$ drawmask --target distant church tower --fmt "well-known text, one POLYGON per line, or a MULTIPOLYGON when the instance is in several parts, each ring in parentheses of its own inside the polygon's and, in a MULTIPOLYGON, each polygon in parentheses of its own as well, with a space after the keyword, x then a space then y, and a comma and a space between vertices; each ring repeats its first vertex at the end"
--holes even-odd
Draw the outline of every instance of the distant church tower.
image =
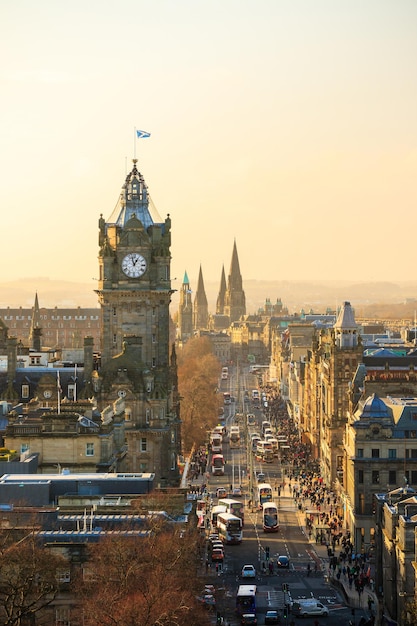
POLYGON ((202 271, 201 264, 200 267, 197 288, 194 301, 193 320, 193 326, 195 330, 204 330, 208 328, 208 302, 205 291, 202 271))
POLYGON ((237 249, 235 240, 234 244, 230 269, 226 291, 225 295, 224 314, 228 316, 231 324, 239 319, 246 314, 246 305, 245 294, 242 285, 242 277, 240 271, 237 249))
POLYGON ((132 171, 127 175, 116 207, 107 221, 101 216, 99 222, 99 276, 97 292, 101 311, 101 366, 99 372, 94 372, 92 383, 100 411, 117 401, 124 401, 126 414, 125 429, 127 444, 126 470, 133 472, 154 472, 156 485, 178 485, 179 475, 177 459, 180 452, 180 429, 179 404, 175 396, 175 373, 170 358, 170 323, 169 306, 172 294, 170 272, 171 221, 169 214, 163 223, 150 201, 147 186, 134 158, 132 171))
POLYGON ((224 264, 222 268, 220 287, 217 299, 216 306, 216 315, 223 315, 224 311, 226 291, 226 281, 225 277, 224 264))
POLYGON ((178 315, 178 338, 183 342, 190 338, 193 334, 193 317, 192 294, 188 277, 187 272, 185 272, 181 290, 180 293, 180 297, 178 315))
POLYGON ((32 314, 31 325, 29 335, 29 343, 30 347, 39 352, 41 349, 41 339, 42 333, 40 313, 38 298, 38 294, 36 292, 35 297, 34 307, 32 309, 32 314))

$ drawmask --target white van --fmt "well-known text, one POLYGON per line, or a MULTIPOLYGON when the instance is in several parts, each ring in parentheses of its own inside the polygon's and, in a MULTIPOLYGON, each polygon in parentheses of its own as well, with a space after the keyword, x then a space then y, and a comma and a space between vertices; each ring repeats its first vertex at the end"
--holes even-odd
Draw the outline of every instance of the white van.
POLYGON ((329 616, 329 609, 316 599, 312 598, 310 599, 300 599, 293 602, 291 609, 293 615, 301 617, 318 616, 329 616))

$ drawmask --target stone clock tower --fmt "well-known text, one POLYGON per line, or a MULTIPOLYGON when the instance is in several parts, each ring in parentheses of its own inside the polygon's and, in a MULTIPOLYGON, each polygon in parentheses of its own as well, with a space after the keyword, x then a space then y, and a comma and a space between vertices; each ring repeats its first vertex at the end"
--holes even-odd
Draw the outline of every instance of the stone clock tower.
POLYGON ((175 485, 179 479, 177 457, 180 452, 179 397, 176 385, 176 360, 170 352, 169 338, 171 289, 170 272, 171 221, 168 215, 163 223, 152 208, 146 185, 134 159, 132 170, 127 177, 115 209, 107 221, 101 216, 99 222, 99 278, 97 292, 101 309, 101 363, 99 371, 93 375, 93 385, 99 405, 106 406, 123 397, 125 404, 125 428, 127 444, 127 453, 122 469, 133 472, 155 472, 156 484, 175 485))

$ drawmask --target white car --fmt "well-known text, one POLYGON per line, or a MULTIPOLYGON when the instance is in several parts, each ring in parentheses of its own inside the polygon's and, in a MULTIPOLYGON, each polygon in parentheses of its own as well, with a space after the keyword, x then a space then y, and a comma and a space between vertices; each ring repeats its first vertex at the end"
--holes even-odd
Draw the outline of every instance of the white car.
POLYGON ((243 566, 241 573, 241 577, 244 578, 255 578, 256 576, 256 570, 254 566, 249 564, 243 566))

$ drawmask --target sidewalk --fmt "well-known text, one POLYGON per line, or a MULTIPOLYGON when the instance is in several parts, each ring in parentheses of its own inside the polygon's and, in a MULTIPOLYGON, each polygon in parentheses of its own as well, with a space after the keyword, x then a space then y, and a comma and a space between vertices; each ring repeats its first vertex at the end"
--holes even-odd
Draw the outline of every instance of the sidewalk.
MULTIPOLYGON (((317 542, 310 533, 310 539, 306 525, 306 511, 303 509, 300 510, 292 497, 290 495, 296 509, 299 524, 306 536, 306 540, 309 542, 311 550, 318 558, 314 560, 314 554, 312 556, 313 560, 319 561, 326 580, 333 586, 341 591, 348 606, 353 609, 359 608, 364 610, 369 621, 373 614, 375 617, 375 626, 380 625, 379 604, 377 596, 370 586, 366 586, 359 595, 353 584, 349 584, 348 577, 342 573, 338 579, 337 574, 337 570, 330 566, 330 558, 328 555, 328 547, 326 543, 317 542)), ((370 561, 368 565, 371 572, 371 578, 374 579, 374 564, 370 561)), ((336 546, 335 556, 338 557, 338 546, 336 546)), ((287 495, 284 490, 284 497, 287 495)))

